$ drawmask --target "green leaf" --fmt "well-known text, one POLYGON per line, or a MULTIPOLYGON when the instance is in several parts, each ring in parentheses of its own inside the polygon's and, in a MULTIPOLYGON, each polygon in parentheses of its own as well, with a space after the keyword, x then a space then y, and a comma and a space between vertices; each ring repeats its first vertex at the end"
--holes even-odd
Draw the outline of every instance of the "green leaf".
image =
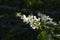
POLYGON ((42 31, 37 37, 37 40, 49 40, 49 39, 47 35, 46 30, 42 31))

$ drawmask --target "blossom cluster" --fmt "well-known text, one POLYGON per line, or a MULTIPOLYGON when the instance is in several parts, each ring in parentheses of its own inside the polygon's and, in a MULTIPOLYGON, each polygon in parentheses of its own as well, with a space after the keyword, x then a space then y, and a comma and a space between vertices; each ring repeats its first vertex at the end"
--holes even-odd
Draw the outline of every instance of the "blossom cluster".
POLYGON ((23 14, 23 16, 21 13, 17 13, 17 17, 18 15, 23 21, 24 22, 27 24, 29 23, 30 27, 32 27, 34 29, 40 29, 38 28, 42 29, 41 23, 42 25, 42 23, 45 24, 50 24, 57 25, 57 23, 53 22, 53 19, 48 16, 45 15, 40 13, 39 11, 38 15, 38 19, 37 17, 33 15, 29 15, 27 16, 23 14))

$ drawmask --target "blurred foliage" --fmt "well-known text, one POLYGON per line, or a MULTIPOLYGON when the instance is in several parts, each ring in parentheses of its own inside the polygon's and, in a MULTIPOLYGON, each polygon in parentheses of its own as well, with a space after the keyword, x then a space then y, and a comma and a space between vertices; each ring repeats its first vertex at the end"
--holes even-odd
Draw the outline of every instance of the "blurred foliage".
POLYGON ((0 5, 7 5, 15 7, 24 8, 29 8, 34 9, 38 9, 42 8, 48 10, 59 10, 60 8, 60 0, 0 0, 0 5), (21 5, 21 6, 20 7, 20 5, 21 5))
POLYGON ((27 5, 27 7, 32 7, 35 1, 36 0, 25 0, 25 1, 27 5))

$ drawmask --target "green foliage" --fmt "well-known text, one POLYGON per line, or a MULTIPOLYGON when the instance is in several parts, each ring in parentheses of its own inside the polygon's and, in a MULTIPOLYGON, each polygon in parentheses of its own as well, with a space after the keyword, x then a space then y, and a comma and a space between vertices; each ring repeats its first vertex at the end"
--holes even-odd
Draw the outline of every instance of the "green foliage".
POLYGON ((60 33, 60 24, 57 25, 55 26, 51 24, 47 24, 47 25, 46 24, 45 25, 43 25, 45 27, 45 29, 43 28, 43 31, 41 32, 37 37, 38 40, 60 40, 60 34, 59 33, 60 33), (47 35, 52 34, 50 36, 47 35), (43 37, 40 36, 42 35, 43 37), (44 32, 42 33, 42 32, 44 32), (50 37, 50 36, 52 36, 50 37), (44 33, 44 34, 43 34, 44 33), (52 35, 53 34, 53 35, 52 35), (48 39, 47 39, 48 38, 48 39))
POLYGON ((47 35, 47 31, 45 30, 43 31, 37 36, 37 40, 49 40, 49 37, 47 35))

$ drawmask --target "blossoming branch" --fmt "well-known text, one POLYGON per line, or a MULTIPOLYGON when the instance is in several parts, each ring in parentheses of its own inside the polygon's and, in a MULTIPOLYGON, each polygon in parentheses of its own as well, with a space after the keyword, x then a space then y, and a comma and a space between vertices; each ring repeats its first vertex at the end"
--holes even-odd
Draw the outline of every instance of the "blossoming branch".
MULTIPOLYGON (((32 27, 32 29, 41 29, 42 31, 42 23, 43 25, 46 24, 50 24, 57 25, 57 23, 52 21, 54 20, 48 16, 45 15, 39 12, 37 15, 38 15, 38 19, 37 17, 33 15, 29 15, 27 16, 23 14, 23 15, 20 13, 15 14, 22 19, 24 23, 25 22, 27 25, 29 22, 30 27, 32 27)), ((47 28, 49 28, 48 26, 47 28)))

